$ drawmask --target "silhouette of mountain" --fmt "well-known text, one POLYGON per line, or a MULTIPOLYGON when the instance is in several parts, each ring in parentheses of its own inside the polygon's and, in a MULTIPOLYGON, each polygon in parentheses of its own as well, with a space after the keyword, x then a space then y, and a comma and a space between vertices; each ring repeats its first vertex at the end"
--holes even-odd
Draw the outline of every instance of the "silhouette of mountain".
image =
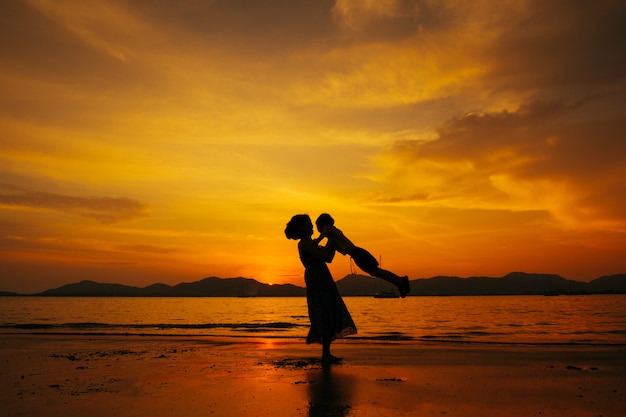
POLYGON ((518 272, 513 272, 501 278, 479 277, 462 278, 442 276, 419 280, 412 282, 412 295, 544 295, 567 294, 581 294, 588 293, 588 284, 565 279, 557 275, 549 274, 530 274, 518 272))
POLYGON ((619 274, 615 275, 609 276, 604 276, 594 280, 589 283, 589 291, 595 293, 607 293, 626 294, 626 274, 619 274))
MULTIPOLYGON (((441 276, 411 280, 411 296, 508 295, 548 295, 571 294, 626 294, 626 274, 603 276, 588 283, 570 280, 553 274, 532 274, 520 272, 513 272, 499 278, 487 277, 473 277, 465 278, 441 276)), ((142 288, 118 284, 100 283, 87 280, 51 289, 32 295, 39 296, 103 296, 126 297, 298 297, 306 296, 306 289, 292 284, 264 284, 250 278, 226 278, 210 277, 194 282, 182 283, 172 286, 166 284, 158 283, 142 288)), ((343 296, 372 296, 375 292, 395 288, 389 284, 379 279, 364 275, 350 274, 337 281, 337 287, 343 296)), ((0 296, 16 296, 21 295, 9 292, 0 292, 0 296)))
POLYGON ((94 282, 94 281, 85 280, 80 282, 66 285, 45 291, 34 295, 51 296, 141 296, 141 291, 139 288, 135 287, 117 284, 101 283, 94 282))
POLYGON ((213 277, 194 282, 182 283, 172 286, 160 283, 141 288, 116 284, 105 284, 86 280, 77 283, 65 285, 55 289, 44 291, 34 295, 41 296, 101 296, 138 297, 227 297, 246 296, 266 296, 270 297, 291 296, 304 296, 306 293, 305 289, 290 284, 280 285, 263 284, 253 279, 239 277, 226 279, 213 277))

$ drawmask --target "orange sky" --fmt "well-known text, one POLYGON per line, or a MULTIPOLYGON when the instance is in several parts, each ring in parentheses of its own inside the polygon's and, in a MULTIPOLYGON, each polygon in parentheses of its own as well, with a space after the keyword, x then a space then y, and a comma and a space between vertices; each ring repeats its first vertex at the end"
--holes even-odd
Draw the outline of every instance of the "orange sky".
MULTIPOLYGON (((263 282, 304 284, 295 241, 286 240, 282 230, 292 214, 330 212, 346 235, 381 259, 384 267, 414 279, 437 275, 500 276, 512 271, 555 273, 581 281, 626 271, 626 17, 624 1, 543 1, 263 0, 116 1, 112 0, 18 0, 0 2, 0 290, 30 293, 85 279, 142 286, 157 282, 172 284, 211 276, 255 278, 263 282)), ((331 267, 336 280, 350 272, 349 259, 338 255, 331 267)))

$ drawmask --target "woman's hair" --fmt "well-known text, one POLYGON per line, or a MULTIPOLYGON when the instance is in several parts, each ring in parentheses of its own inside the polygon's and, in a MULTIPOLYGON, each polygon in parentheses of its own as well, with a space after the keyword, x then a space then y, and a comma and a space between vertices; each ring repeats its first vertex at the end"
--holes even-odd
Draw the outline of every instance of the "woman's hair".
POLYGON ((309 215, 305 214, 299 214, 293 216, 287 224, 284 232, 287 238, 290 239, 297 240, 302 238, 309 234, 310 230, 309 230, 312 224, 309 215))
POLYGON ((320 214, 316 220, 316 225, 321 226, 330 226, 334 225, 334 220, 331 216, 331 215, 327 213, 322 213, 324 214, 320 214))

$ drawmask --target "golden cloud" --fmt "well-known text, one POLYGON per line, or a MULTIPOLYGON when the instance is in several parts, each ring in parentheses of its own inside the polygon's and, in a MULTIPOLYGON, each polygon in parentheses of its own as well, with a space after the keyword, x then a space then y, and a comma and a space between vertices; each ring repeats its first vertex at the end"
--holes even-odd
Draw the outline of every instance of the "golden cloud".
POLYGON ((45 209, 58 211, 93 219, 105 224, 109 224, 147 216, 144 212, 146 205, 134 199, 121 197, 78 197, 33 190, 24 187, 7 184, 0 184, 0 205, 27 207, 38 209, 45 209))

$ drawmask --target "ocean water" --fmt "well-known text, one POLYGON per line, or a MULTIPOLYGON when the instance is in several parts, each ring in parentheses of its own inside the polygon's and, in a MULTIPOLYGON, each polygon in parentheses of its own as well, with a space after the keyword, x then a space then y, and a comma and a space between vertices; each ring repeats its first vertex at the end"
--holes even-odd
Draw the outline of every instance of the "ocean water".
MULTIPOLYGON (((626 345, 626 295, 589 295, 585 296, 489 296, 455 297, 408 297, 404 299, 377 299, 370 297, 346 297, 344 300, 358 328, 358 334, 349 337, 353 339, 386 340, 391 342, 424 341, 435 343, 587 344, 626 345)), ((0 297, 0 334, 74 334, 189 335, 205 337, 221 336, 244 338, 305 338, 309 324, 305 298, 174 298, 0 297)))

